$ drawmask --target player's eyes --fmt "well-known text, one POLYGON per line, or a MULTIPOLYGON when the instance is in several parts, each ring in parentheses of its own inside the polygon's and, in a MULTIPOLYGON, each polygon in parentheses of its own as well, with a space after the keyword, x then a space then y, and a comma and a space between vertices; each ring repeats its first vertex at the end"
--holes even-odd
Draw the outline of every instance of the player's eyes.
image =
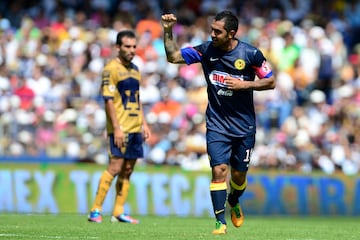
POLYGON ((221 32, 221 31, 216 29, 211 29, 212 32, 217 35, 222 33, 221 32))
POLYGON ((136 45, 124 45, 125 48, 136 48, 136 45))

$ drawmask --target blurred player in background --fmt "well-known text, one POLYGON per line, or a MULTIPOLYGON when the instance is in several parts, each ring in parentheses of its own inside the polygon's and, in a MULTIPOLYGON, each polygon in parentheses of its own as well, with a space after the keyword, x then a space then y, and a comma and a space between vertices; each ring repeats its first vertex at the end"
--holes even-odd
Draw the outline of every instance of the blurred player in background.
POLYGON ((116 197, 111 222, 123 222, 137 224, 139 221, 124 213, 124 205, 128 195, 130 183, 130 176, 134 168, 137 159, 143 157, 143 141, 150 137, 150 132, 144 117, 142 106, 139 100, 139 84, 141 76, 137 66, 131 62, 135 55, 137 41, 134 31, 126 30, 117 33, 116 45, 118 53, 116 58, 107 63, 103 70, 102 77, 102 86, 101 90, 105 103, 105 109, 107 120, 107 129, 109 144, 109 163, 107 168, 103 173, 100 179, 94 203, 88 218, 89 222, 102 222, 102 217, 101 213, 103 203, 113 180, 117 177, 116 182, 116 197))
POLYGON ((246 176, 255 142, 256 124, 253 97, 253 90, 265 90, 275 88, 275 81, 272 71, 260 50, 235 38, 238 28, 238 19, 229 11, 222 11, 216 15, 211 25, 211 35, 212 41, 208 41, 197 46, 179 49, 173 38, 172 29, 177 21, 176 16, 172 14, 163 14, 162 19, 162 24, 164 31, 164 43, 168 61, 172 63, 183 64, 201 63, 207 83, 208 99, 208 104, 206 112, 207 140, 207 149, 212 171, 212 178, 210 186, 210 191, 216 222, 213 234, 225 234, 227 230, 225 215, 226 199, 230 208, 232 224, 236 227, 240 227, 245 219, 239 203, 240 196, 244 193, 247 183, 246 176), (227 196, 227 175, 231 173, 229 184, 230 190, 227 196))

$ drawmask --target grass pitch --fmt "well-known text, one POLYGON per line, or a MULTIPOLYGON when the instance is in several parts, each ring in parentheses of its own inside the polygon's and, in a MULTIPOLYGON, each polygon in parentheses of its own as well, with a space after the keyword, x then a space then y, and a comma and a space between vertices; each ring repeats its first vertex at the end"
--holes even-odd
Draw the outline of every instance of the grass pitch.
POLYGON ((217 239, 264 240, 360 240, 360 217, 262 217, 246 216, 244 225, 238 229, 233 227, 230 220, 228 220, 228 234, 220 236, 213 236, 211 232, 216 224, 213 218, 172 217, 139 216, 141 223, 138 225, 133 225, 121 223, 110 223, 110 216, 104 216, 101 224, 87 222, 87 216, 75 214, 61 214, 57 215, 37 214, 0 214, 0 240, 25 239, 36 239, 40 240, 45 239, 113 239, 136 240, 165 240, 174 239, 178 240, 217 239))

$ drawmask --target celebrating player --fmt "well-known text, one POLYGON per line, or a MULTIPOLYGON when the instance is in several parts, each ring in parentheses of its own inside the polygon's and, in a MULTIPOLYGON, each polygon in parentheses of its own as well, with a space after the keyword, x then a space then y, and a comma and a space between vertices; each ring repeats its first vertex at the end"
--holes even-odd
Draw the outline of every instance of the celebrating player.
POLYGON ((116 184, 116 197, 111 222, 123 222, 136 224, 140 222, 124 213, 124 207, 129 191, 129 180, 137 159, 143 157, 143 141, 150 136, 150 131, 145 121, 142 106, 139 100, 139 83, 141 75, 137 66, 131 62, 134 57, 137 43, 136 37, 133 31, 125 30, 117 34, 116 44, 118 53, 117 57, 108 62, 104 68, 102 75, 102 94, 105 101, 105 109, 107 120, 107 129, 109 144, 109 163, 107 168, 103 173, 100 179, 94 203, 88 218, 89 222, 102 222, 102 217, 101 212, 103 203, 114 178, 117 177, 116 184))
POLYGON ((208 104, 206 112, 207 140, 207 149, 212 171, 212 179, 210 185, 210 191, 216 222, 213 234, 225 234, 227 230, 225 218, 226 199, 230 208, 232 224, 236 227, 240 227, 245 219, 239 203, 239 198, 244 192, 247 185, 246 177, 252 152, 255 144, 256 125, 253 98, 253 91, 271 89, 275 88, 275 80, 271 69, 261 51, 253 46, 239 40, 235 36, 238 29, 238 18, 229 11, 222 11, 216 15, 211 25, 211 40, 194 47, 187 47, 179 49, 173 38, 172 29, 177 21, 175 14, 162 14, 162 24, 164 31, 164 44, 168 62, 179 64, 183 63, 190 64, 200 62, 207 82, 208 104), (230 171, 231 175, 229 184, 230 190, 227 197, 227 176, 230 171))

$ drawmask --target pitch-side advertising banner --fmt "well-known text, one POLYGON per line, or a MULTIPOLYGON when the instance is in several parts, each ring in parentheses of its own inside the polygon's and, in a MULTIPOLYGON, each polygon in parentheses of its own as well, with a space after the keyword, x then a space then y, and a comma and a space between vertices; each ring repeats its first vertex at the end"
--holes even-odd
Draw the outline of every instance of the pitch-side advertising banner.
MULTIPOLYGON (((301 174, 271 171, 250 171, 248 177, 248 186, 246 192, 240 199, 245 213, 253 215, 347 215, 351 216, 360 215, 360 176, 349 177, 339 173, 335 175, 313 174, 301 174)), ((98 181, 105 167, 91 164, 48 164, 0 163, 0 212, 25 213, 87 213, 91 207, 94 199, 98 181)), ((130 193, 126 209, 127 213, 143 215, 158 215, 165 216, 169 215, 186 216, 213 216, 209 190, 210 172, 192 172, 184 171, 177 167, 156 167, 138 166, 132 176, 130 193)), ((111 213, 115 197, 114 186, 112 186, 104 203, 103 209, 104 213, 111 213)))

